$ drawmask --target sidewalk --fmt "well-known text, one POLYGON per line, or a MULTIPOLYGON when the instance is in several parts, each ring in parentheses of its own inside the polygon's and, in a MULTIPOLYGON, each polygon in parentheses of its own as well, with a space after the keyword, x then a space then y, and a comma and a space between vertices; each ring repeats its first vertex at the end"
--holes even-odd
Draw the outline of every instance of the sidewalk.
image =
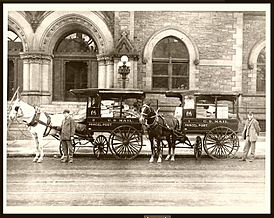
MULTIPOLYGON (((25 157, 34 156, 35 152, 35 142, 31 140, 12 140, 8 141, 5 148, 7 153, 7 157, 25 157)), ((50 136, 45 138, 42 142, 44 149, 44 153, 46 157, 59 157, 60 153, 59 152, 59 141, 50 136)), ((256 144, 256 158, 265 158, 265 149, 267 145, 268 147, 265 136, 260 136, 256 144)), ((193 149, 189 148, 176 148, 175 152, 177 156, 194 157, 193 149)), ((89 142, 88 147, 84 147, 76 148, 75 154, 80 155, 93 155, 93 148, 89 142)), ((150 142, 144 135, 143 140, 143 146, 141 151, 139 155, 145 155, 147 156, 151 154, 150 147, 150 142)), ((240 147, 236 155, 237 158, 240 158, 242 155, 244 145, 244 141, 240 141, 240 147)), ((193 145, 195 137, 188 137, 193 145)), ((166 155, 169 149, 164 148, 164 155, 166 155)), ((202 155, 207 156, 203 149, 202 155)), ((107 153, 111 155, 110 151, 107 153)))

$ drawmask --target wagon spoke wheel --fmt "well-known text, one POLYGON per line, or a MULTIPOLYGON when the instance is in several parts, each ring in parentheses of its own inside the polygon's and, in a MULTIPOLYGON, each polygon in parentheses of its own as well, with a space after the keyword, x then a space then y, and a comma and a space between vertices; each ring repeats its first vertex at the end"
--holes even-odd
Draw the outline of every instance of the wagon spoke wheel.
POLYGON ((64 153, 63 150, 62 144, 60 140, 59 149, 59 150, 61 157, 62 157, 64 153))
POLYGON ((94 144, 93 149, 94 154, 97 159, 101 159, 100 158, 102 155, 106 155, 108 151, 108 142, 107 138, 103 135, 99 135, 99 137, 98 135, 93 143, 94 144))
POLYGON ((202 140, 200 136, 197 136, 195 141, 194 148, 194 154, 196 159, 199 160, 201 158, 202 150, 202 140))
POLYGON ((227 127, 221 126, 220 127, 216 127, 212 129, 205 135, 204 142, 204 149, 207 154, 211 157, 215 159, 217 159, 234 158, 237 151, 238 151, 239 147, 239 140, 237 134, 231 129, 227 127))
POLYGON ((109 144, 111 145, 112 151, 115 156, 116 157, 120 159, 132 159, 136 157, 140 152, 142 148, 142 136, 140 132, 135 128, 131 126, 127 125, 123 125, 116 128, 112 131, 110 136, 109 139, 109 144))

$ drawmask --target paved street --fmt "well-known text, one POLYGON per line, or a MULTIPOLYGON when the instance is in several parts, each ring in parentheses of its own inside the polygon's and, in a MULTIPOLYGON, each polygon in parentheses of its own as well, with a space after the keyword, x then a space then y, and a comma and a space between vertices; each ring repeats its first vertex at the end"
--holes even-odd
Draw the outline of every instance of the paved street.
MULTIPOLYGON (((22 157, 33 156, 35 153, 35 143, 30 136, 29 140, 19 140, 21 139, 11 140, 7 141, 7 145, 6 150, 8 157, 22 157)), ((60 142, 49 135, 48 137, 45 137, 41 143, 43 146, 46 157, 52 157, 55 155, 60 155, 59 146, 60 142)), ((264 136, 260 136, 256 144, 256 158, 266 158, 264 157, 270 154, 269 148, 270 146, 270 141, 262 134, 264 136)), ((76 152, 78 154, 89 155, 93 156, 92 144, 88 143, 85 148, 81 147, 82 148, 77 147, 76 152)), ((143 143, 144 145, 140 153, 142 155, 151 155, 150 144, 146 136, 143 136, 143 143)), ((176 145, 176 155, 185 155, 193 157, 194 153, 193 149, 185 148, 179 148, 176 145)), ((237 153, 236 152, 236 157, 241 157, 244 146, 244 141, 240 140, 240 147, 237 153)), ((190 135, 189 138, 192 144, 195 142, 195 135, 190 135)), ((167 148, 165 148, 164 151, 165 155, 167 152, 167 148)), ((94 138, 99 134, 101 133, 95 133, 94 138)), ((203 148, 203 155, 207 155, 206 154, 203 148)), ((108 139, 108 134, 103 134, 106 135, 108 139)), ((240 135, 238 139, 241 139, 240 135)), ((111 154, 111 152, 108 153, 111 154)))
MULTIPOLYGON (((91 156, 89 157, 77 156, 73 164, 61 164, 58 158, 48 157, 42 164, 32 163, 32 158, 26 157, 7 158, 7 206, 28 206, 26 211, 30 210, 30 206, 59 206, 74 206, 100 206, 93 208, 92 212, 110 212, 111 209, 102 211, 101 206, 119 206, 119 210, 125 208, 120 206, 133 206, 129 213, 141 213, 147 210, 155 210, 156 206, 160 206, 156 212, 163 210, 170 213, 176 211, 182 213, 189 211, 197 213, 222 211, 227 213, 261 211, 266 208, 265 191, 266 184, 265 165, 265 159, 258 159, 253 162, 241 162, 237 159, 233 159, 218 161, 208 158, 204 158, 200 161, 196 161, 193 157, 177 157, 176 162, 148 163, 149 157, 143 156, 133 160, 117 160, 113 158, 98 160, 91 156), (137 206, 143 206, 144 211, 140 211, 137 206), (172 209, 174 206, 177 210, 172 209), (198 206, 199 210, 195 210, 198 206)), ((50 212, 46 208, 44 212, 50 212)), ((85 212, 90 210, 86 207, 85 212)))

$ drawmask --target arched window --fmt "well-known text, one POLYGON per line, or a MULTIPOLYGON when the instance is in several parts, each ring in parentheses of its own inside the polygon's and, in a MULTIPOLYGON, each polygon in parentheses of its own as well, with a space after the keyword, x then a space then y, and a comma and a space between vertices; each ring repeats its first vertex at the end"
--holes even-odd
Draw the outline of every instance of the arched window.
POLYGON ((55 52, 59 53, 76 52, 93 53, 97 53, 97 48, 96 44, 92 38, 85 34, 81 32, 75 32, 71 34, 70 34, 64 38, 62 40, 58 45, 55 50, 55 52))
POLYGON ((10 100, 18 86, 20 87, 20 91, 22 91, 22 61, 19 57, 19 53, 23 51, 23 47, 22 42, 19 36, 14 32, 10 30, 8 32, 8 75, 7 94, 8 100, 10 100))
POLYGON ((259 92, 265 92, 266 87, 265 86, 265 49, 266 48, 262 49, 258 56, 257 61, 257 68, 256 91, 259 92))
POLYGON ((170 36, 164 38, 158 42, 153 51, 153 55, 152 60, 153 64, 152 85, 152 89, 162 89, 166 90, 177 89, 189 89, 189 54, 187 49, 184 43, 180 40, 175 37, 170 36))

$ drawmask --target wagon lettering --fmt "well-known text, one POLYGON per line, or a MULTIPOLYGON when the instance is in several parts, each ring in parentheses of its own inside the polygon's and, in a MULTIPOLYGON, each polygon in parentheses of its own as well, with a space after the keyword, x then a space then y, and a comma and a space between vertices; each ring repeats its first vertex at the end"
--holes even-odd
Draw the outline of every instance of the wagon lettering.
POLYGON ((195 127, 195 128, 199 126, 195 123, 188 123, 184 125, 187 127, 195 127))
POLYGON ((227 120, 216 120, 213 122, 218 123, 227 123, 227 120))
POLYGON ((199 127, 203 127, 203 128, 207 127, 207 124, 199 124, 199 127))

